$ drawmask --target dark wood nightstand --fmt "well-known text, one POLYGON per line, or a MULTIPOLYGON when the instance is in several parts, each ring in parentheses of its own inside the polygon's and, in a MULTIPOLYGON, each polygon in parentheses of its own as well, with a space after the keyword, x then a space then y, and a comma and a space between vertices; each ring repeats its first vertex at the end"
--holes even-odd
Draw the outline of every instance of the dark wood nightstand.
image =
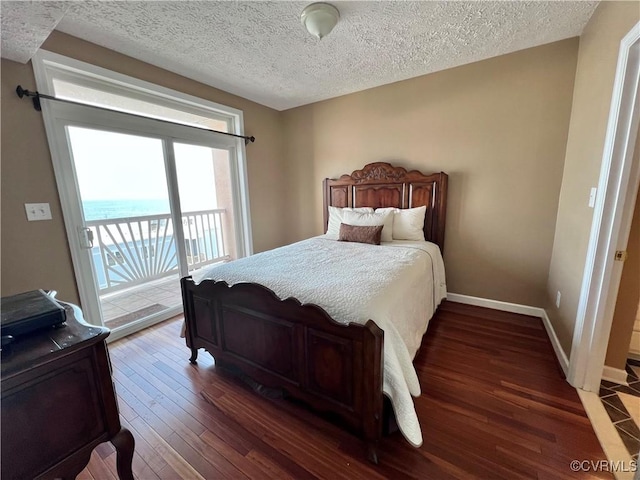
POLYGON ((111 377, 111 367, 105 340, 109 333, 108 329, 85 324, 80 308, 65 303, 67 318, 65 327, 55 329, 47 329, 16 340, 2 355, 0 370, 1 376, 1 479, 63 478, 72 480, 88 464, 92 450, 102 442, 111 441, 117 452, 117 468, 120 479, 133 479, 132 466, 134 439, 128 430, 121 427, 116 397, 111 377))

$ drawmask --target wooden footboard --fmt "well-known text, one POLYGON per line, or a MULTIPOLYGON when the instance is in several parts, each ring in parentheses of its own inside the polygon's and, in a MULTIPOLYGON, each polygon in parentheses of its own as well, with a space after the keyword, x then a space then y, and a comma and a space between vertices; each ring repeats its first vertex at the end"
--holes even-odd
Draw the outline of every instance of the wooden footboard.
POLYGON ((192 353, 190 361, 195 364, 199 348, 205 348, 216 360, 235 366, 254 380, 266 386, 280 388, 318 410, 331 412, 337 415, 366 441, 368 458, 377 464, 376 445, 382 434, 383 400, 383 365, 382 361, 383 331, 370 319, 366 325, 351 324, 347 326, 337 323, 320 307, 308 304, 304 306, 294 298, 280 300, 271 290, 258 284, 246 283, 229 286, 226 282, 206 280, 196 285, 189 276, 181 280, 186 323, 186 339, 192 353))

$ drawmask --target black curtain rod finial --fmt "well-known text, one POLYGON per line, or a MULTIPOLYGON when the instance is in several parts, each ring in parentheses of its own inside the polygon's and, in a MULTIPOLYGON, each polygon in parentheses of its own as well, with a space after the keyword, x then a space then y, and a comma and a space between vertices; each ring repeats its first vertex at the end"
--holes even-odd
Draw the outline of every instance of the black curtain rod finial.
POLYGON ((16 93, 21 99, 25 96, 32 97, 32 102, 35 110, 40 111, 42 110, 40 99, 40 94, 36 91, 35 93, 28 90, 23 89, 20 84, 16 88, 16 93))

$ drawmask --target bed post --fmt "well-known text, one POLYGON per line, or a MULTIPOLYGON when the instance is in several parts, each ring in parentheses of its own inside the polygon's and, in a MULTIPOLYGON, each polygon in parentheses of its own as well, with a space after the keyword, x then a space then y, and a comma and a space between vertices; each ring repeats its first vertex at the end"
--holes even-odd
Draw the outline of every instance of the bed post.
POLYGON ((378 464, 377 446, 382 436, 383 398, 383 354, 384 332, 370 319, 366 324, 363 346, 363 352, 365 365, 372 365, 370 371, 366 371, 364 382, 364 395, 365 403, 364 407, 363 428, 367 451, 367 459, 373 463, 378 464))
POLYGON ((182 294, 184 315, 185 319, 184 321, 185 337, 186 343, 192 352, 189 361, 192 365, 197 363, 198 350, 193 339, 189 326, 192 317, 192 313, 190 308, 191 304, 189 300, 190 292, 187 285, 194 283, 191 276, 187 276, 180 279, 182 294))

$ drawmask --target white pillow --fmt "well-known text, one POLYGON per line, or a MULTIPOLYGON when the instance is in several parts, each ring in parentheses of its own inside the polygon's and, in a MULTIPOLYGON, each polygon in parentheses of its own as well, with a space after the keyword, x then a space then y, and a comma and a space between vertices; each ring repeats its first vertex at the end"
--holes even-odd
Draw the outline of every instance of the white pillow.
POLYGON ((328 225, 326 234, 333 236, 337 239, 339 236, 340 224, 343 223, 343 213, 347 211, 361 212, 365 212, 372 213, 374 210, 370 207, 364 207, 354 208, 346 207, 342 208, 330 206, 328 208, 329 216, 328 225))
POLYGON ((391 211, 394 213, 393 218, 393 240, 403 240, 424 241, 424 224, 426 212, 426 206, 408 209, 388 208, 382 208, 376 209, 376 212, 387 212, 391 211))
POLYGON ((388 242, 393 241, 393 212, 389 211, 373 212, 365 212, 345 211, 343 217, 343 223, 356 226, 374 226, 383 225, 381 241, 388 242))

